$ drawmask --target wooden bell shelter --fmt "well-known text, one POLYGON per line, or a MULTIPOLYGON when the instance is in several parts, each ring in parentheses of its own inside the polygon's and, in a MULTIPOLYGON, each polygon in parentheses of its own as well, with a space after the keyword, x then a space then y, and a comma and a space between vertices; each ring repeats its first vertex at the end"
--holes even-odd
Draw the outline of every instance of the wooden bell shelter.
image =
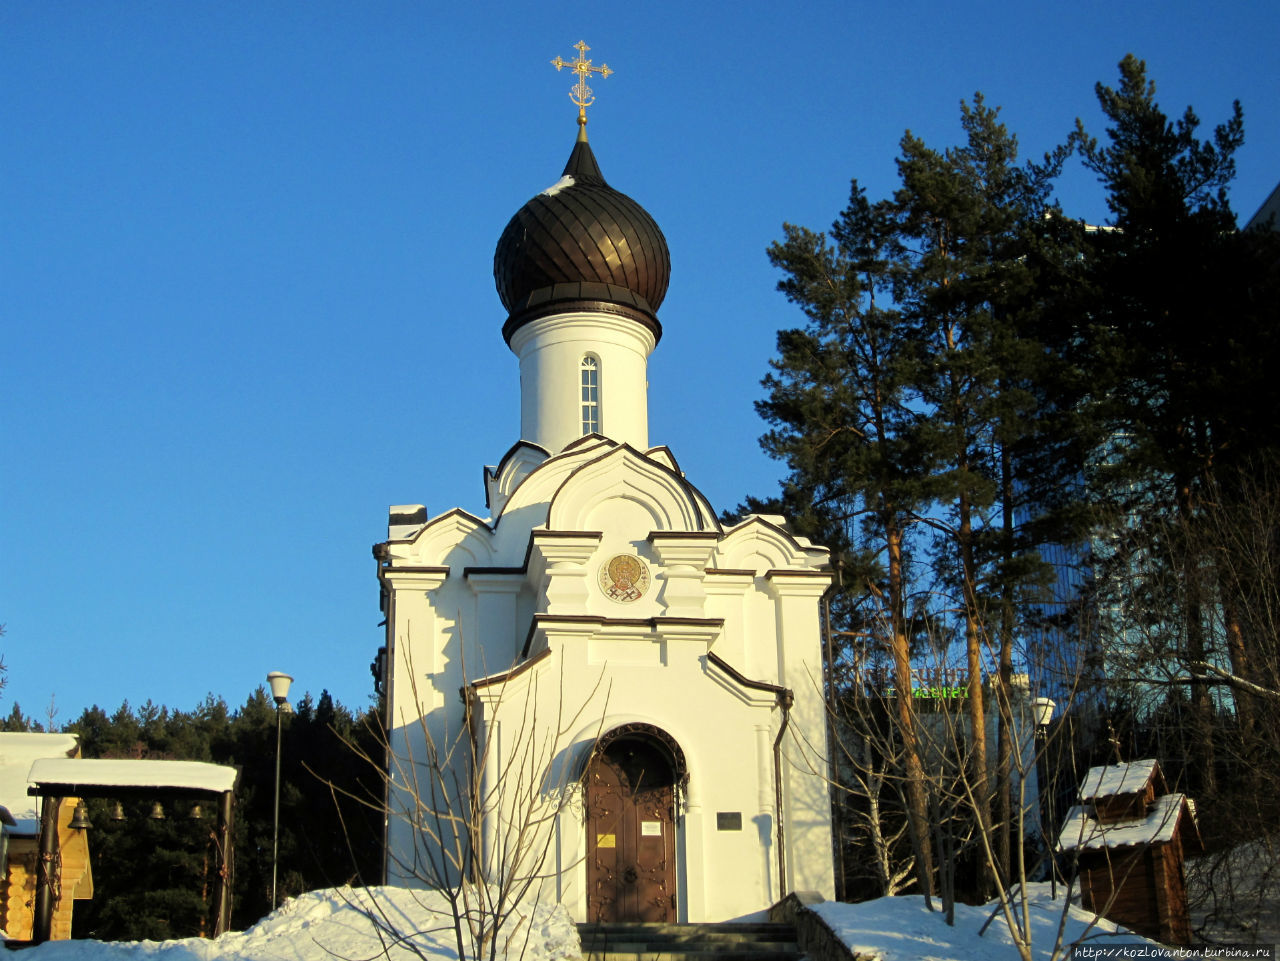
POLYGON ((1188 848, 1198 852, 1202 847, 1191 801, 1183 793, 1170 793, 1157 761, 1150 759, 1091 768, 1084 779, 1077 804, 1068 813, 1058 840, 1059 852, 1075 852, 1084 907, 1145 936, 1166 944, 1183 945, 1190 943, 1190 927, 1185 886, 1184 856, 1188 848))

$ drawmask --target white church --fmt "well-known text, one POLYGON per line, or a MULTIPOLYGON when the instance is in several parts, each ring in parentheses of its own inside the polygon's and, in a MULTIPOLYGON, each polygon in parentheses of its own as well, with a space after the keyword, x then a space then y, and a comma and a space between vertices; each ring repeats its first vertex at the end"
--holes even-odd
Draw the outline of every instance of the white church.
POLYGON ((726 527, 666 447, 649 444, 646 365, 663 332, 658 315, 671 274, 668 247, 656 223, 638 203, 606 184, 588 141, 581 109, 578 135, 562 177, 515 212, 497 244, 493 274, 507 317, 501 333, 519 360, 520 438, 484 475, 488 518, 455 509, 430 517, 422 505, 391 507, 386 542, 375 546, 387 634, 383 687, 390 746, 386 870, 388 883, 443 885, 464 876, 540 886, 539 897, 559 899, 577 921, 717 921, 755 918, 791 890, 834 896, 820 601, 831 580, 827 551, 790 532, 782 517, 755 515, 726 527))

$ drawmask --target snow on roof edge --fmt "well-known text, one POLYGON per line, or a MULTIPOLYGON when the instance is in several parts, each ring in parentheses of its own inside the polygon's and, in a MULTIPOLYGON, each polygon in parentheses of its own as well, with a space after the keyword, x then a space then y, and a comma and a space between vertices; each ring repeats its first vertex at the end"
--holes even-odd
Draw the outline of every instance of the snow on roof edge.
POLYGON ((45 758, 33 762, 28 779, 33 785, 75 785, 83 787, 122 788, 164 788, 219 793, 233 790, 240 774, 234 767, 203 762, 162 760, 45 758))
POLYGON ((1187 800, 1184 794, 1172 793, 1157 798, 1145 816, 1112 823, 1103 824, 1094 819, 1087 808, 1079 805, 1072 807, 1064 821, 1057 843, 1058 851, 1082 850, 1088 851, 1166 843, 1172 841, 1181 817, 1183 805, 1187 800))
POLYGON ((1089 769, 1080 787, 1080 799, 1084 801, 1141 791, 1152 778, 1158 766, 1156 759, 1143 759, 1112 765, 1096 766, 1089 769))

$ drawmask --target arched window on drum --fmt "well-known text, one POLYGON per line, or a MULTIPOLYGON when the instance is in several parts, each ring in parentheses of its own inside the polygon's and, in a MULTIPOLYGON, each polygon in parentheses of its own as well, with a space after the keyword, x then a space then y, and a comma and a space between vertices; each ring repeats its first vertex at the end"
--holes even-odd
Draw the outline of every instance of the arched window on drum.
POLYGON ((592 354, 583 356, 580 367, 581 413, 582 435, 601 432, 600 392, 600 360, 592 354))

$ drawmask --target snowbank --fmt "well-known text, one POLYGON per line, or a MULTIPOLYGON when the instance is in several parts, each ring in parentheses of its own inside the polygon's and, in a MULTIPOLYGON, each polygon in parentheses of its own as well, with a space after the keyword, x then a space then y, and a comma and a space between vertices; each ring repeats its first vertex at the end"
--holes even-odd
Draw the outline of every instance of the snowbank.
MULTIPOLYGON (((857 954, 877 957, 884 961, 1016 961, 1020 958, 1002 914, 998 914, 983 936, 978 935, 996 904, 981 906, 955 905, 955 926, 948 926, 941 911, 929 911, 920 896, 902 896, 855 904, 826 902, 813 906, 829 927, 857 954)), ((1030 885, 1031 939, 1033 960, 1046 961, 1052 956, 1064 902, 1050 900, 1048 885, 1030 885)), ((1066 915, 1061 956, 1070 956, 1066 948, 1074 941, 1088 938, 1088 944, 1115 944, 1116 925, 1072 905, 1066 915)), ((1154 944, 1136 935, 1126 932, 1122 937, 1125 944, 1154 944)))
MULTIPOLYGON (((311 892, 290 901, 250 929, 209 940, 195 938, 165 942, 108 943, 93 941, 56 941, 22 952, 20 961, 365 961, 382 957, 397 961, 457 961, 450 913, 442 896, 433 892, 383 887, 364 889, 341 888, 311 892)), ((1003 917, 997 916, 982 938, 977 935, 994 907, 955 906, 955 927, 947 926, 940 912, 925 909, 922 898, 907 896, 856 904, 822 903, 813 908, 855 952, 887 961, 1019 961, 1003 917)), ((580 944, 576 929, 563 907, 552 905, 534 908, 525 922, 512 926, 503 961, 528 961, 581 961, 580 944)), ((1033 959, 1049 961, 1063 904, 1049 900, 1047 885, 1036 885, 1031 894, 1033 959)), ((1068 910, 1063 944, 1086 938, 1093 944, 1111 944, 1115 926, 1074 906, 1068 910)), ((1152 944, 1131 934, 1124 934, 1124 943, 1152 944)))
MULTIPOLYGON (((386 887, 362 889, 342 888, 311 892, 293 899, 245 932, 232 932, 213 940, 194 938, 163 942, 101 942, 88 940, 51 942, 22 952, 21 961, 329 961, 383 958, 399 961, 411 959, 457 961, 452 921, 446 901, 435 892, 386 887)), ((508 931, 508 961, 519 960, 527 929, 528 941, 522 961, 569 961, 581 958, 577 931, 564 908, 554 905, 535 908, 529 921, 508 931)))

